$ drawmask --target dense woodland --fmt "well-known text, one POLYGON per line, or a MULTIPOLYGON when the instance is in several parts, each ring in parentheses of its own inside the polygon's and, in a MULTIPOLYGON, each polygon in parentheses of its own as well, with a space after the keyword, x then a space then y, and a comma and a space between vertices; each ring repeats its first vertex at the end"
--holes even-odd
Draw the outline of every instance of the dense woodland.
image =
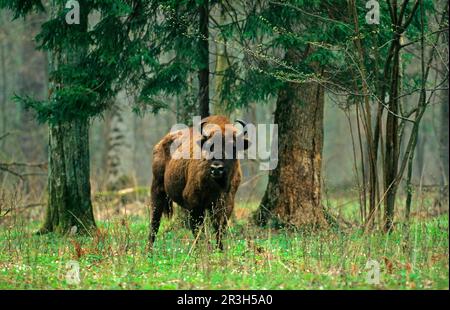
MULTIPOLYGON (((0 225, 8 226, 18 222, 33 223, 28 233, 67 235, 77 230, 82 236, 103 225, 109 214, 136 216, 149 223, 149 194, 153 146, 177 123, 192 124, 192 117, 219 114, 253 123, 278 124, 278 166, 272 171, 260 171, 258 160, 241 160, 243 178, 237 197, 234 218, 263 231, 315 232, 357 230, 369 235, 399 233, 399 239, 407 238, 410 225, 424 219, 441 219, 448 214, 449 131, 448 44, 448 2, 421 0, 384 1, 326 0, 320 1, 210 0, 80 0, 68 7, 66 1, 0 0, 0 225), (68 23, 67 18, 73 18, 78 4, 79 23, 68 23)), ((448 247, 448 233, 437 234, 448 247)), ((448 280, 448 260, 444 268, 448 280)))

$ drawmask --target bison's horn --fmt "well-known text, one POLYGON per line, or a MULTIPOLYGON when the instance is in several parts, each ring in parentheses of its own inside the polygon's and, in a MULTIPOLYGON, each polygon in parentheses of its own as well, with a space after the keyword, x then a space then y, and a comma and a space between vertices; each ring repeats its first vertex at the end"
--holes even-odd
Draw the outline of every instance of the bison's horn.
POLYGON ((244 121, 240 119, 238 119, 234 122, 237 123, 238 123, 242 125, 244 129, 247 125, 247 122, 244 121))
POLYGON ((238 124, 242 125, 243 129, 242 133, 239 135, 243 135, 246 136, 247 134, 247 130, 246 125, 247 127, 247 122, 244 121, 240 119, 238 119, 234 122, 236 123, 240 123, 238 124))
POLYGON ((207 138, 207 134, 206 136, 204 132, 203 128, 204 130, 204 125, 207 124, 207 121, 202 121, 200 125, 200 132, 202 136, 207 138))

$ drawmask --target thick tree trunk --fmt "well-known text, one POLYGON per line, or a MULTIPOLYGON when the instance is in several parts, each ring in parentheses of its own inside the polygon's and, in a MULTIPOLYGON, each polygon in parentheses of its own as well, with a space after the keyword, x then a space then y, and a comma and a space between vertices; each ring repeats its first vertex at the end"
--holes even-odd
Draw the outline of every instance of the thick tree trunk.
MULTIPOLYGON (((279 92, 275 114, 275 122, 278 126, 278 166, 269 173, 269 181, 257 215, 257 220, 262 226, 272 220, 275 224, 284 226, 305 227, 317 228, 327 226, 321 202, 321 165, 322 159, 323 137, 324 89, 317 83, 312 82, 302 84, 290 83, 279 92)), ((289 52, 286 59, 293 63, 300 61, 297 56, 289 52)))
POLYGON ((204 0, 199 9, 199 34, 200 36, 198 45, 199 49, 199 57, 201 65, 198 72, 199 88, 199 111, 202 118, 209 116, 209 42, 208 38, 209 32, 208 28, 209 18, 209 9, 208 0, 204 0))
POLYGON ((107 179, 106 186, 108 190, 118 190, 132 185, 133 159, 134 136, 133 133, 133 117, 131 109, 127 106, 127 99, 125 91, 121 91, 117 96, 115 104, 113 106, 109 116, 107 162, 107 179))
POLYGON ((90 187, 89 140, 89 124, 88 120, 76 120, 49 126, 49 161, 48 184, 48 203, 45 222, 40 232, 43 233, 50 232, 65 233, 71 230, 76 226, 78 232, 86 232, 95 227, 90 195, 90 187))
MULTIPOLYGON (((69 120, 61 120, 49 124, 49 133, 48 190, 48 202, 44 224, 39 233, 55 232, 60 233, 74 232, 75 228, 77 232, 86 233, 95 228, 95 224, 91 202, 89 140, 89 118, 77 118, 69 120)), ((49 66, 51 70, 56 70, 61 65, 66 63, 77 65, 83 56, 86 50, 77 46, 73 46, 49 55, 49 66)), ((87 32, 88 22, 87 11, 82 11, 80 18, 80 26, 83 30, 87 32)), ((54 90, 65 86, 59 83, 51 82, 49 86, 49 92, 50 100, 58 100, 53 97, 54 90)), ((51 13, 53 17, 64 8, 62 4, 53 7, 51 13)))

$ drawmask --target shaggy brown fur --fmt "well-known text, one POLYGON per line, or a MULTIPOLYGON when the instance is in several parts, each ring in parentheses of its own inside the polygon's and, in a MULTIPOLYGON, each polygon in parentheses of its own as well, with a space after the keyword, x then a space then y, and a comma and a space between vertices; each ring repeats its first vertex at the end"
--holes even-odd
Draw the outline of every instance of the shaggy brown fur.
MULTIPOLYGON (((217 246, 222 250, 222 235, 233 210, 235 195, 241 180, 241 170, 239 160, 235 159, 223 159, 226 173, 220 182, 210 176, 210 170, 211 160, 205 159, 204 151, 201 159, 172 159, 170 153, 170 146, 177 139, 183 139, 183 131, 174 132, 168 134, 153 148, 153 179, 151 187, 152 221, 149 238, 150 246, 154 243, 159 227, 161 217, 163 213, 171 215, 172 211, 172 201, 187 210, 189 214, 189 223, 195 237, 198 232, 198 228, 203 222, 206 211, 210 212, 216 234, 217 246)), ((223 135, 225 131, 225 125, 230 123, 229 119, 224 116, 214 115, 201 120, 208 124, 215 124, 219 126, 223 135)), ((187 129, 193 138, 189 143, 191 158, 193 150, 193 143, 198 143, 202 139, 202 135, 192 128, 187 129)), ((234 127, 233 137, 237 135, 234 127)), ((215 133, 211 131, 209 138, 215 133)))

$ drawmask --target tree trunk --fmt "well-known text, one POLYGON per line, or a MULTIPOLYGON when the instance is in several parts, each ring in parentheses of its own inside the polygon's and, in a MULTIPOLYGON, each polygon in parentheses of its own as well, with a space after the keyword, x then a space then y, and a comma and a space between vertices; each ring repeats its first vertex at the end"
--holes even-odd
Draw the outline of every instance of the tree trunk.
POLYGON ((119 190, 132 185, 133 159, 133 144, 134 139, 132 122, 133 120, 133 116, 131 111, 127 104, 127 99, 125 91, 121 91, 117 96, 116 101, 111 110, 108 129, 107 171, 107 179, 106 186, 108 190, 119 190))
POLYGON ((199 51, 200 66, 198 71, 199 89, 199 111, 202 118, 209 116, 209 43, 208 36, 209 32, 208 28, 209 18, 209 6, 208 4, 209 0, 204 0, 199 9, 199 34, 200 36, 198 45, 199 51))
POLYGON ((416 167, 415 169, 417 173, 417 182, 420 182, 422 178, 423 172, 424 174, 425 157, 426 133, 423 132, 423 129, 421 134, 419 132, 418 137, 417 144, 415 154, 416 152, 416 158, 415 163, 416 161, 416 167))
MULTIPOLYGON (((321 169, 323 138, 324 88, 317 83, 312 82, 303 84, 293 83, 288 83, 285 88, 279 91, 275 114, 275 124, 278 124, 278 165, 275 169, 270 171, 268 184, 257 215, 257 223, 264 225, 272 221, 275 225, 301 227, 310 227, 314 228, 327 226, 321 202, 321 169)), ((289 50, 285 59, 291 63, 297 63, 301 61, 301 57, 289 50)))
POLYGON ((399 98, 400 76, 400 36, 396 35, 394 44, 395 44, 394 50, 392 76, 390 88, 389 101, 388 107, 390 111, 387 113, 386 124, 385 152, 384 175, 385 182, 384 186, 385 196, 384 204, 385 208, 384 213, 385 218, 384 229, 386 232, 390 232, 393 228, 394 215, 395 209, 395 203, 398 187, 398 178, 399 144, 399 121, 397 116, 399 113, 399 98))
MULTIPOLYGON (((221 34, 219 29, 217 36, 218 40, 216 43, 216 61, 214 83, 213 111, 217 115, 225 115, 229 116, 230 113, 227 109, 227 101, 222 99, 222 93, 224 77, 225 73, 229 66, 228 63, 226 51, 226 45, 223 43, 224 39, 221 34)), ((218 12, 216 19, 218 24, 222 25, 226 23, 225 15, 222 8, 220 8, 220 12, 218 12)))
MULTIPOLYGON (((49 124, 49 136, 48 145, 49 149, 48 174, 48 201, 44 225, 38 233, 56 232, 61 233, 74 232, 74 226, 77 232, 87 233, 96 227, 94 219, 91 201, 89 141, 89 119, 82 117, 69 120, 60 120, 49 124)), ((73 46, 49 55, 49 63, 50 71, 55 70, 62 64, 78 64, 86 50, 77 46, 73 46)), ((80 17, 80 26, 83 30, 87 32, 88 20, 88 13, 82 10, 80 17)), ((56 89, 65 86, 52 81, 49 86, 49 92, 50 100, 58 100, 52 97, 56 89)), ((52 7, 52 17, 56 16, 63 8, 63 4, 52 7)))
POLYGON ((40 231, 42 233, 50 232, 65 233, 73 229, 72 227, 76 226, 78 232, 86 232, 95 227, 90 194, 90 187, 89 140, 89 120, 74 120, 74 121, 49 125, 49 153, 48 188, 48 203, 44 225, 40 231))

